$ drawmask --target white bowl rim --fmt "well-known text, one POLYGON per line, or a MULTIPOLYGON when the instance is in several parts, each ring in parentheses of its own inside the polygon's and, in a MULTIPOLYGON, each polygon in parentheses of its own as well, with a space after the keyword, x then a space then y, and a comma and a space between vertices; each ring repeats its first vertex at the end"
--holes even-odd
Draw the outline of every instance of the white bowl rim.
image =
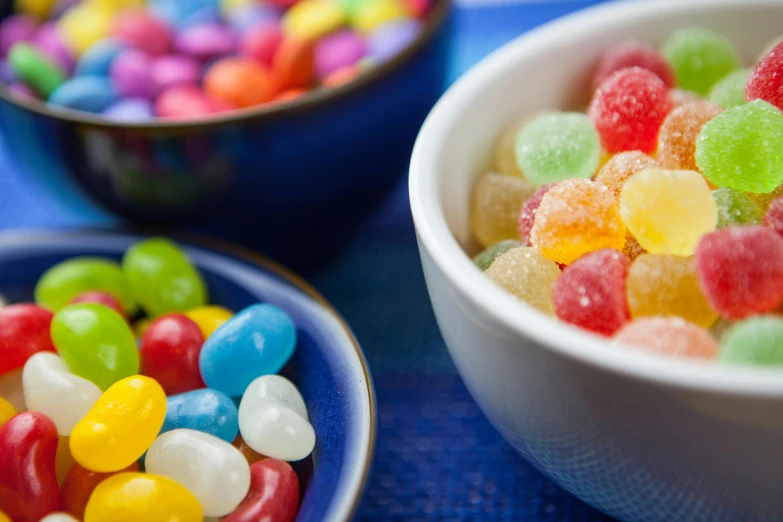
MULTIPOLYGON (((506 327, 560 354, 589 365, 632 378, 679 388, 738 396, 783 398, 783 369, 736 366, 677 359, 635 350, 618 350, 600 337, 563 323, 513 299, 507 292, 484 277, 461 248, 449 229, 441 208, 437 176, 440 151, 444 148, 445 137, 453 130, 458 114, 471 100, 521 56, 531 56, 543 51, 555 41, 577 40, 586 28, 616 24, 622 21, 636 21, 650 14, 665 11, 672 15, 698 7, 737 6, 737 0, 632 0, 597 5, 565 16, 522 35, 492 53, 468 71, 450 87, 428 116, 415 143, 410 166, 409 190, 412 213, 420 248, 425 249, 449 282, 477 306, 506 327)), ((742 0, 745 6, 780 6, 780 0, 742 0)))

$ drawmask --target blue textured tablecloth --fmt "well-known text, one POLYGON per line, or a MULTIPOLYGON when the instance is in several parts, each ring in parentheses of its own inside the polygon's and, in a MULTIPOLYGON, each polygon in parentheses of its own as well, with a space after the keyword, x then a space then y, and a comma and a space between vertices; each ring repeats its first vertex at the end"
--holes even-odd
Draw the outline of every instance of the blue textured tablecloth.
MULTIPOLYGON (((364 349, 373 373, 379 406, 379 428, 375 463, 358 516, 360 520, 600 521, 611 520, 561 490, 526 463, 495 432, 461 383, 449 358, 433 316, 420 267, 404 180, 340 256, 307 277, 337 308, 352 327, 364 349)), ((487 5, 481 0, 456 8, 451 69, 452 80, 489 52, 527 29, 600 0, 509 0, 501 5, 487 5)), ((0 228, 110 225, 118 221, 81 200, 53 199, 32 186, 15 169, 0 135, 0 228)))

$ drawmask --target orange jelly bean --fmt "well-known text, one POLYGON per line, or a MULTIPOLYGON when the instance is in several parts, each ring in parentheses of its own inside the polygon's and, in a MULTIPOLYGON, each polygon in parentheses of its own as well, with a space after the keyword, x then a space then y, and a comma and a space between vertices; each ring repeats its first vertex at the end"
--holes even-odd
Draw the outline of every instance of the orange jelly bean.
POLYGON ((61 487, 61 493, 62 509, 73 515, 77 518, 83 520, 87 503, 94 489, 104 480, 112 476, 122 472, 133 471, 139 471, 138 463, 135 462, 126 468, 117 472, 109 473, 103 473, 91 471, 77 464, 71 469, 61 487))
POLYGON ((282 41, 273 59, 271 71, 274 83, 278 90, 297 88, 306 88, 314 82, 314 48, 312 43, 294 38, 288 37, 282 41))
POLYGON ((264 455, 257 452, 248 446, 244 440, 241 435, 237 435, 236 439, 232 443, 248 461, 248 464, 252 464, 258 461, 266 459, 268 457, 264 455))
POLYGON ((213 65, 206 74, 204 85, 205 90, 208 95, 216 99, 227 102, 237 107, 248 107, 261 104, 271 100, 273 93, 273 88, 269 73, 265 67, 252 60, 244 58, 227 58, 221 60, 213 65))

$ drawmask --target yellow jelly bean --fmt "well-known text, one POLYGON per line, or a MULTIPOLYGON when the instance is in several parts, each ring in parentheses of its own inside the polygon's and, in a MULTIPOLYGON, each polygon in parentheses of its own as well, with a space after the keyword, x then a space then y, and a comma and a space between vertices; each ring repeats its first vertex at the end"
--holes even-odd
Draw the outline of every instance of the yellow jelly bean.
POLYGON ((282 24, 286 33, 303 40, 315 40, 338 29, 346 23, 345 15, 338 5, 330 0, 303 0, 288 10, 283 19, 282 24))
POLYGON ((13 522, 4 512, 0 511, 0 522, 13 522))
POLYGON ((206 339, 219 327, 234 315, 231 311, 223 307, 214 305, 206 305, 189 310, 185 315, 197 324, 202 333, 203 337, 206 339))
POLYGON ((92 3, 84 3, 68 9, 58 21, 58 27, 60 34, 70 49, 76 56, 80 56, 86 49, 109 34, 113 23, 113 14, 111 10, 92 3))
POLYGON ((45 19, 48 15, 56 0, 15 0, 15 10, 18 12, 24 13, 38 18, 45 19))
POLYGON ((11 418, 16 415, 17 411, 11 403, 4 398, 0 397, 0 427, 7 421, 11 418))
POLYGON ((139 7, 144 5, 144 0, 89 0, 90 2, 95 4, 98 6, 111 12, 115 12, 131 7, 139 7))
POLYGON ((354 27, 358 30, 365 33, 371 32, 379 26, 385 23, 393 20, 407 17, 408 15, 404 6, 399 0, 375 0, 363 2, 358 8, 355 14, 353 22, 354 27))
POLYGON ((92 471, 109 472, 121 470, 140 458, 153 442, 162 427, 166 412, 166 397, 162 388, 155 380, 145 376, 137 375, 119 380, 107 389, 87 414, 73 429, 70 439, 71 454, 79 465, 92 471))
POLYGON ((98 485, 90 497, 85 510, 84 522, 135 522, 139 521, 152 522, 201 522, 203 518, 202 509, 197 499, 183 486, 171 479, 155 474, 132 472, 125 472, 111 476, 98 485))

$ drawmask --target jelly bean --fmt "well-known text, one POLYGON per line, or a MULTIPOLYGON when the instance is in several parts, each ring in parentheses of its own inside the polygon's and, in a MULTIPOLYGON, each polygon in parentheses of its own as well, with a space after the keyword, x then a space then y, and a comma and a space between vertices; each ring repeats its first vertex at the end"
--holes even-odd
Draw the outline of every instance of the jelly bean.
POLYGON ((115 59, 110 68, 110 77, 113 86, 119 96, 131 98, 154 99, 158 93, 159 87, 154 83, 152 75, 152 60, 147 54, 136 49, 128 49, 119 54, 115 59))
POLYGON ((485 271, 492 263, 495 259, 513 248, 516 248, 522 246, 521 242, 516 240, 503 240, 487 248, 474 257, 473 261, 480 270, 485 271))
POLYGON ((228 28, 216 23, 210 24, 203 24, 190 27, 177 34, 174 41, 174 48, 177 52, 188 55, 201 60, 208 60, 213 58, 231 53, 234 49, 236 43, 235 36, 228 28))
POLYGON ((296 516, 299 504, 299 481, 297 475, 288 463, 277 459, 266 459, 255 463, 250 466, 250 488, 246 498, 242 502, 223 522, 254 522, 260 520, 273 520, 277 522, 292 522, 296 516))
POLYGON ((58 21, 58 27, 65 42, 71 51, 72 55, 78 57, 94 44, 105 37, 109 35, 115 15, 109 10, 102 7, 94 2, 85 2, 68 9, 58 21))
POLYGON ((76 63, 74 70, 74 76, 108 76, 110 69, 112 63, 117 56, 127 49, 126 44, 114 38, 107 38, 99 41, 92 45, 81 55, 76 63))
POLYGON ((236 438, 238 431, 238 410, 232 399, 220 391, 208 389, 202 389, 167 397, 167 411, 161 433, 177 429, 189 429, 206 433, 231 443, 236 438))
POLYGON ((744 68, 733 71, 715 84, 710 90, 708 98, 711 103, 724 108, 728 108, 740 105, 746 103, 745 96, 745 89, 752 69, 744 68))
POLYGON ((248 463, 250 465, 261 460, 267 459, 268 457, 257 452, 251 448, 247 444, 244 440, 241 435, 237 435, 236 439, 232 443, 240 452, 244 456, 248 463))
POLYGON ((200 69, 200 65, 197 60, 187 56, 181 55, 166 55, 155 58, 152 62, 151 68, 152 82, 161 90, 166 88, 183 85, 194 85, 199 81, 200 69))
POLYGON ((17 414, 17 412, 13 405, 7 400, 0 396, 0 427, 7 421, 11 418, 17 414))
POLYGON ((240 51, 245 56, 251 58, 265 66, 270 67, 275 54, 283 39, 283 33, 276 25, 262 22, 249 28, 243 33, 240 45, 240 51))
POLYGON ((471 211, 471 229, 474 235, 483 246, 489 246, 503 240, 518 238, 518 215, 525 201, 532 197, 536 189, 533 185, 521 178, 489 173, 478 180, 474 189, 471 211))
POLYGON ((19 412, 26 410, 23 391, 22 380, 23 369, 19 368, 0 375, 0 396, 6 400, 19 412))
POLYGON ((248 463, 242 454, 228 442, 202 432, 186 429, 177 429, 160 435, 148 450, 145 462, 147 472, 171 478, 186 487, 198 500, 207 516, 225 516, 236 508, 248 492, 250 483, 250 471, 248 463))
POLYGON ((38 21, 32 16, 24 14, 17 14, 6 17, 0 24, 0 56, 5 57, 9 51, 16 43, 30 41, 38 28, 38 21))
POLYGON ((44 413, 54 422, 60 435, 68 436, 75 425, 84 417, 101 395, 101 390, 93 383, 71 373, 67 366, 56 354, 41 352, 32 356, 25 365, 22 378, 27 410, 44 413))
POLYGON ((120 471, 109 473, 102 473, 91 471, 81 466, 77 463, 73 467, 62 484, 61 489, 62 502, 60 507, 80 520, 84 518, 85 509, 92 493, 99 484, 108 478, 118 473, 138 471, 139 467, 137 461, 120 471))
POLYGON ((70 437, 61 435, 58 438, 57 450, 55 458, 55 471, 58 484, 61 485, 71 470, 76 464, 75 460, 70 451, 70 437))
POLYGON ((73 517, 69 514, 61 512, 56 512, 48 515, 42 518, 40 522, 78 522, 80 521, 73 517))
POLYGON ((9 63, 18 77, 27 84, 38 94, 46 98, 50 96, 65 80, 64 72, 55 63, 32 46, 25 43, 17 43, 11 49, 8 56, 9 63))
POLYGON ((729 329, 725 334, 721 342, 718 358, 720 361, 733 363, 772 366, 783 366, 783 320, 776 316, 757 316, 738 323, 729 329))
POLYGON ((530 232, 534 223, 536 213, 544 196, 552 186, 551 184, 541 186, 526 200, 518 214, 517 221, 517 227, 522 246, 530 246, 530 232))
POLYGON ((33 304, 19 303, 0 308, 0 376, 14 369, 23 367, 29 357, 38 352, 45 351, 55 352, 50 336, 49 331, 53 316, 51 312, 33 304))
POLYGON ((294 385, 285 378, 275 375, 264 375, 257 378, 247 387, 239 406, 239 428, 244 440, 254 450, 270 457, 291 461, 301 460, 311 453, 315 444, 315 433, 309 422, 304 400, 294 385))
POLYGON ((661 52, 669 61, 674 69, 678 85, 684 89, 690 90, 702 95, 706 95, 715 83, 740 66, 741 62, 740 58, 731 42, 723 36, 709 30, 698 27, 685 27, 675 31, 661 47, 661 52))
POLYGON ((49 13, 55 1, 53 0, 14 0, 14 5, 18 11, 34 16, 40 19, 45 19, 49 13))
POLYGON ((749 101, 757 99, 762 99, 776 106, 778 109, 783 110, 783 82, 780 77, 780 71, 783 66, 783 42, 780 42, 759 62, 750 74, 745 91, 745 99, 749 101))
POLYGON ((172 44, 171 34, 167 25, 148 12, 140 9, 136 9, 124 12, 115 21, 112 31, 114 37, 127 45, 143 51, 146 55, 153 56, 162 55, 170 51, 172 44))
POLYGON ((597 90, 606 79, 619 70, 631 67, 639 67, 650 71, 660 78, 668 88, 673 88, 676 83, 675 74, 670 63, 655 50, 641 43, 632 40, 616 44, 603 54, 593 75, 592 86, 593 90, 597 90))
POLYGON ((80 76, 68 80, 58 87, 51 95, 48 100, 50 104, 74 110, 97 113, 102 112, 118 100, 118 95, 112 82, 105 78, 88 76, 80 76))
POLYGON ((204 84, 207 94, 216 99, 223 100, 237 107, 248 107, 260 104, 270 100, 273 92, 273 87, 267 69, 254 61, 246 58, 225 58, 211 66, 204 80, 204 84))
POLYGON ((69 74, 72 72, 74 65, 74 60, 62 39, 54 23, 47 23, 39 28, 32 39, 32 43, 41 53, 50 58, 53 62, 57 64, 64 73, 69 74))
POLYGON ((314 64, 316 76, 323 79, 341 68, 351 66, 357 63, 366 53, 364 40, 358 33, 347 31, 338 32, 323 38, 315 44, 314 53, 314 64))
POLYGON ((119 381, 106 390, 87 414, 73 429, 70 439, 71 452, 77 463, 90 470, 104 472, 117 471, 128 466, 140 458, 152 443, 159 432, 166 414, 166 397, 164 391, 156 381, 147 377, 136 375, 119 381))
POLYGON ((289 316, 282 309, 270 304, 256 304, 245 308, 224 324, 207 339, 202 348, 199 361, 202 377, 209 387, 222 391, 230 396, 240 396, 256 376, 278 372, 290 358, 296 346, 297 334, 295 326, 289 316))
POLYGON ((329 0, 301 0, 289 9, 283 17, 282 22, 283 28, 287 34, 299 39, 312 41, 323 37, 335 31, 345 24, 346 20, 344 12, 336 3, 329 0))
POLYGON ((13 522, 5 513, 0 510, 0 522, 13 522))
POLYGON ((517 299, 530 305, 549 315, 554 315, 552 300, 552 285, 560 275, 560 270, 555 263, 541 256, 535 249, 527 247, 513 248, 496 259, 484 273, 494 282, 505 289, 517 299))
POLYGON ((121 302, 111 293, 100 291, 87 291, 78 294, 71 299, 67 304, 72 304, 91 303, 100 304, 113 310, 124 318, 127 316, 126 312, 121 302))
POLYGON ((181 250, 171 241, 161 238, 151 238, 137 242, 126 251, 122 263, 122 267, 132 290, 141 306, 149 315, 154 317, 170 312, 185 311, 205 304, 207 299, 206 289, 200 275, 181 250))
POLYGON ((98 485, 90 498, 85 511, 84 522, 137 522, 141 520, 148 522, 203 522, 203 512, 198 500, 183 486, 168 478, 148 473, 125 472, 111 476, 98 485))
POLYGON ((213 102, 197 87, 189 85, 182 85, 168 88, 162 91, 155 104, 155 114, 159 117, 163 118, 182 119, 201 118, 212 113, 216 112, 213 102))
POLYGON ((332 72, 321 80, 321 85, 324 87, 338 87, 354 80, 358 75, 360 71, 357 65, 352 65, 343 67, 332 72))
POLYGON ((215 305, 207 305, 187 311, 185 315, 198 325, 205 339, 209 337, 216 329, 233 317, 234 313, 223 307, 215 305))
POLYGON ((294 88, 304 88, 309 87, 314 78, 314 46, 310 42, 291 37, 285 37, 279 46, 272 62, 271 72, 274 86, 279 90, 294 88))
POLYGON ((37 522, 45 515, 57 509, 60 501, 60 494, 55 471, 55 458, 58 438, 55 424, 43 414, 35 412, 24 412, 15 416, 0 427, 0 509, 4 512, 15 522, 37 522))
POLYGON ((407 14, 404 4, 397 0, 376 0, 372 1, 361 2, 357 7, 353 17, 353 25, 356 29, 365 33, 369 33, 386 23, 398 19, 405 18, 407 14))
POLYGON ((379 26, 369 34, 368 41, 369 55, 373 57, 379 64, 390 60, 399 54, 414 43, 421 33, 422 29, 422 24, 418 20, 406 19, 400 19, 391 21, 379 26))
POLYGON ((654 159, 638 150, 621 152, 613 156, 600 168, 595 177, 595 181, 604 185, 619 199, 624 184, 633 174, 647 168, 661 167, 660 163, 654 159))
POLYGON ((168 395, 180 393, 204 387, 199 368, 199 354, 205 339, 200 329, 191 319, 181 314, 174 313, 162 316, 152 322, 146 330, 142 338, 139 351, 141 363, 141 373, 156 379, 168 395))
POLYGON ((707 330, 689 323, 678 317, 653 317, 634 320, 629 323, 619 331, 613 340, 616 345, 675 356, 702 359, 714 359, 718 350, 717 343, 707 330))

